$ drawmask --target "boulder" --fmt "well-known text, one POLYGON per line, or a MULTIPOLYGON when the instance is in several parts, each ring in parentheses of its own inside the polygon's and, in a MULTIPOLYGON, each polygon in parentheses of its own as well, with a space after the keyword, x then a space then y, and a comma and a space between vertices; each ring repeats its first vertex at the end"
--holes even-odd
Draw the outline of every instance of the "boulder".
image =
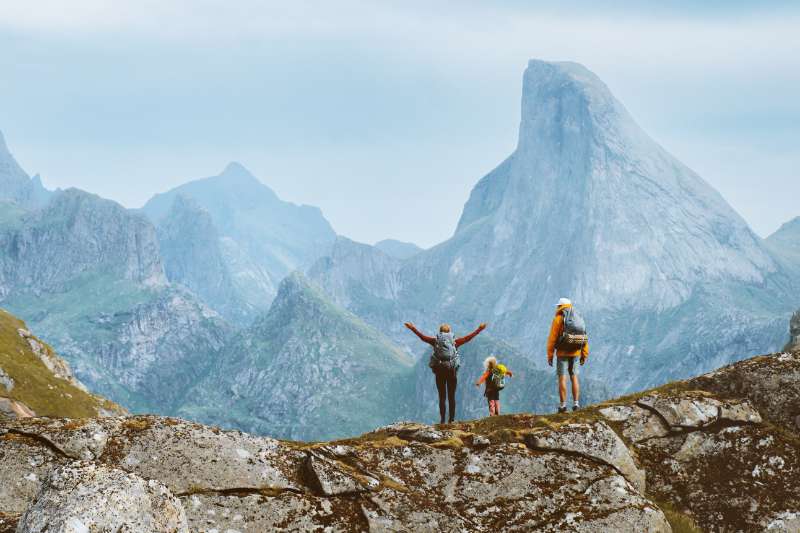
POLYGON ((337 496, 347 494, 354 494, 368 490, 367 485, 355 477, 343 471, 343 469, 332 461, 313 452, 309 453, 305 465, 305 469, 313 487, 316 489, 321 496, 337 496))
POLYGON ((0 397, 0 417, 11 418, 11 419, 36 417, 36 413, 22 402, 8 398, 0 397))
POLYGON ((798 427, 795 423, 795 418, 800 415, 800 351, 787 353, 756 357, 730 365, 688 381, 688 386, 705 390, 719 396, 749 401, 762 417, 778 424, 792 431, 797 431, 798 427))
POLYGON ((637 467, 627 447, 617 434, 603 421, 590 424, 568 424, 553 430, 536 431, 526 435, 525 441, 528 446, 535 450, 561 451, 576 454, 608 464, 621 474, 641 493, 645 493, 645 473, 637 467))
POLYGON ((154 480, 146 480, 136 475, 117 469, 89 462, 76 462, 54 469, 47 478, 32 504, 22 516, 18 525, 18 533, 80 533, 92 531, 131 531, 176 533, 189 531, 183 506, 162 483, 154 480))
POLYGON ((601 414, 611 421, 623 423, 622 435, 629 441, 635 443, 641 442, 651 438, 661 437, 665 436, 670 432, 670 428, 666 425, 658 415, 647 409, 642 408, 637 405, 617 405, 598 410, 601 414))

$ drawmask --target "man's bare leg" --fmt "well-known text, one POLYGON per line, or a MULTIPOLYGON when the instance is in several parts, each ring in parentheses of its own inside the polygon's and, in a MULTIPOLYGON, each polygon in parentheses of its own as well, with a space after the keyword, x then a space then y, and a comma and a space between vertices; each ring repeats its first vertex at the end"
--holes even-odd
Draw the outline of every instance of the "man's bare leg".
POLYGON ((567 375, 562 375, 558 377, 558 383, 560 403, 562 406, 566 404, 567 394, 567 375))
POLYGON ((573 399, 575 404, 579 404, 580 396, 580 387, 578 377, 577 375, 572 375, 571 378, 573 399))

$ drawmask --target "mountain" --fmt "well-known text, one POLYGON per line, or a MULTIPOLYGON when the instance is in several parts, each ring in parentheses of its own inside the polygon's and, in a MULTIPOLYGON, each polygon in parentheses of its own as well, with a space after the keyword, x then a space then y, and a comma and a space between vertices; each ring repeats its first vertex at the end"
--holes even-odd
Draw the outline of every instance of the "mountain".
POLYGON ((72 364, 77 376, 93 390, 122 404, 131 410, 168 413, 191 382, 203 373, 231 332, 230 326, 188 291, 168 284, 161 261, 155 229, 146 218, 115 203, 75 189, 56 194, 46 207, 23 215, 14 226, 0 229, 0 304, 22 318, 72 364))
POLYGON ((632 532, 761 531, 796 532, 800 526, 800 446, 800 426, 791 415, 800 412, 800 354, 776 354, 754 358, 707 374, 566 414, 500 416, 439 426, 403 422, 334 442, 315 443, 280 441, 158 416, 72 420, 68 419, 0 421, 0 527, 8 531, 234 531, 529 531, 632 532))
POLYGON ((423 250, 415 244, 391 239, 386 239, 375 244, 375 248, 395 258, 402 260, 409 259, 423 250))
MULTIPOLYGON (((318 208, 293 204, 280 200, 276 194, 238 163, 230 163, 220 175, 187 183, 165 193, 154 196, 141 210, 158 226, 168 215, 178 195, 190 199, 208 213, 215 228, 225 263, 236 289, 236 297, 245 301, 244 310, 254 310, 250 317, 259 310, 267 310, 281 280, 292 271, 306 267, 326 252, 335 239, 335 233, 318 208)), ((162 244, 162 251, 169 260, 166 264, 167 272, 173 271, 170 262, 187 263, 191 258, 182 258, 183 248, 171 249, 176 243, 172 241, 162 244)), ((212 298, 209 302, 213 307, 218 302, 212 298)), ((218 310, 225 312, 223 304, 218 310)))
POLYGON ((180 411, 180 415, 196 420, 278 437, 310 440, 342 436, 394 421, 409 410, 412 389, 412 360, 401 350, 393 345, 380 333, 329 301, 318 288, 309 283, 302 275, 295 273, 284 279, 269 311, 257 319, 251 327, 235 336, 222 351, 218 365, 187 395, 188 401, 180 411))
POLYGON ((234 323, 246 322, 255 309, 240 297, 221 247, 221 241, 210 214, 193 200, 182 195, 177 195, 169 211, 159 222, 157 229, 158 241, 166 276, 171 282, 178 283, 186 287, 223 316, 234 323))
MULTIPOLYGON (((0 132, 0 209, 8 209, 7 204, 14 204, 17 208, 30 209, 40 207, 48 201, 52 193, 44 188, 38 175, 33 178, 29 177, 16 161, 6 145, 2 132, 0 132)), ((0 215, 0 224, 2 224, 2 215, 0 215)))
POLYGON ((792 220, 784 224, 775 232, 764 240, 767 247, 798 280, 800 280, 800 217, 797 217, 792 220))
POLYGON ((31 333, 24 322, 0 308, 0 419, 34 416, 84 418, 126 414, 125 410, 112 402, 88 392, 85 386, 74 377, 68 364, 55 353, 52 348, 31 333))
POLYGON ((649 137, 597 76, 579 64, 531 60, 524 74, 519 139, 515 152, 475 185, 452 238, 386 271, 383 276, 370 272, 370 279, 393 279, 391 303, 377 305, 385 296, 384 287, 360 279, 359 268, 349 262, 321 260, 311 271, 313 280, 348 280, 333 289, 321 282, 344 305, 373 325, 385 327, 402 315, 405 319, 450 322, 463 330, 483 320, 492 323, 495 336, 542 353, 558 297, 569 296, 586 315, 592 339, 594 376, 604 379, 616 390, 632 390, 695 374, 784 342, 784 323, 796 304, 790 300, 797 284, 762 242, 714 189, 649 137), (334 293, 344 287, 347 294, 334 293))

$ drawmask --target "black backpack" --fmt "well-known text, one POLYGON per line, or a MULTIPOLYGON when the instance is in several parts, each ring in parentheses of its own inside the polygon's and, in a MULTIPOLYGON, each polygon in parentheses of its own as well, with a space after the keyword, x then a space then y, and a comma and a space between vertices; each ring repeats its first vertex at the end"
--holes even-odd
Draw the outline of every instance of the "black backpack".
POLYGON ((557 348, 563 350, 576 350, 581 348, 588 343, 588 336, 584 319, 573 307, 567 307, 562 311, 563 321, 563 329, 556 345, 557 348))

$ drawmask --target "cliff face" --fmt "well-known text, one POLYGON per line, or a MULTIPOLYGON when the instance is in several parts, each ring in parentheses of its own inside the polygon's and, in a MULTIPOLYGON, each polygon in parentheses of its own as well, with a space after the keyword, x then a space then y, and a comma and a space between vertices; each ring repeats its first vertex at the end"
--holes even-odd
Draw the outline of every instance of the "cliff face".
POLYGON ((170 282, 182 284, 227 319, 235 323, 246 323, 256 310, 239 293, 224 254, 219 235, 210 213, 190 198, 177 194, 170 209, 160 221, 157 227, 158 240, 166 275, 170 282))
MULTIPOLYGON (((648 136, 597 76, 579 64, 530 61, 524 75, 518 145, 511 155, 474 187, 453 238, 398 264, 378 261, 379 251, 345 257, 336 249, 308 272, 339 303, 392 336, 396 342, 406 342, 402 320, 412 320, 426 327, 445 321, 463 331, 485 320, 493 325, 493 334, 535 354, 543 350, 555 303, 560 297, 569 296, 585 314, 593 340, 591 371, 615 389, 631 391, 700 373, 750 354, 779 348, 785 341, 785 320, 797 305, 792 299, 800 277, 792 266, 776 256, 712 187, 648 136)), ((534 362, 541 365, 544 358, 534 355, 534 362)))
POLYGON ((411 423, 394 424, 356 438, 320 443, 289 442, 219 430, 174 419, 148 416, 81 420, 33 419, 0 422, 0 524, 23 531, 38 531, 37 524, 65 521, 84 526, 133 527, 144 517, 172 531, 265 531, 277 529, 293 531, 463 531, 531 530, 542 531, 797 531, 800 526, 800 417, 800 355, 781 354, 750 359, 688 381, 678 382, 565 415, 517 414, 435 427, 411 423), (120 494, 101 505, 78 505, 98 499, 101 493, 120 494))
POLYGON ((16 228, 0 232, 0 297, 13 293, 65 292, 76 278, 102 275, 145 285, 155 286, 166 282, 159 254, 155 230, 144 217, 131 213, 116 203, 76 189, 71 189, 58 194, 45 209, 24 216, 16 228))

